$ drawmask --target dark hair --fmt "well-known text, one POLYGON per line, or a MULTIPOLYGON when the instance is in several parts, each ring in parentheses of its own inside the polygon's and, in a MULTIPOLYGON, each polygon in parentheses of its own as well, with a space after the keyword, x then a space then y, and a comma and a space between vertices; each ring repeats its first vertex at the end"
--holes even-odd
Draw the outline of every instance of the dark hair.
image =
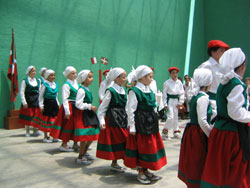
POLYGON ((236 72, 245 62, 246 64, 246 60, 244 60, 244 62, 240 65, 238 67, 234 68, 234 72, 236 72))
POLYGON ((189 78, 189 75, 185 75, 184 78, 184 80, 186 76, 187 77, 189 78))
POLYGON ((207 52, 210 57, 211 55, 213 50, 213 52, 215 52, 221 47, 210 47, 212 48, 208 48, 207 52))

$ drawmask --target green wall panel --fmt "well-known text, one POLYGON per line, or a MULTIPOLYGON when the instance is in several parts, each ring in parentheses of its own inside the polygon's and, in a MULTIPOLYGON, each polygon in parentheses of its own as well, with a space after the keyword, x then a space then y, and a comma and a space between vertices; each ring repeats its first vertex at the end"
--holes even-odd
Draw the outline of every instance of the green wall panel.
MULTIPOLYGON (((9 58, 9 52, 11 41, 11 28, 15 28, 15 36, 17 51, 17 59, 19 79, 19 86, 25 75, 25 70, 27 66, 32 65, 36 66, 38 70, 43 66, 56 70, 56 81, 61 86, 65 80, 62 74, 66 66, 70 65, 75 66, 78 72, 83 69, 91 69, 94 73, 95 79, 93 83, 90 87, 94 95, 94 103, 98 105, 98 70, 118 66, 122 67, 129 73, 132 65, 137 66, 143 64, 155 67, 155 79, 157 80, 159 89, 162 89, 162 84, 169 77, 167 70, 169 66, 177 66, 181 68, 180 76, 182 76, 184 67, 190 2, 185 0, 84 0, 4 0, 0 0, 0 55, 1 73, 0 82, 1 86, 0 99, 0 103, 4 106, 0 110, 0 118, 2 119, 7 114, 7 110, 11 109, 10 98, 10 81, 6 78, 9 58), (92 65, 90 59, 94 55, 99 60, 102 56, 108 58, 110 63, 106 66, 101 64, 92 65)), ((20 108, 20 97, 18 94, 16 108, 20 108)), ((59 99, 61 102, 61 90, 59 90, 59 99)), ((0 128, 3 127, 3 121, 0 121, 0 128)))

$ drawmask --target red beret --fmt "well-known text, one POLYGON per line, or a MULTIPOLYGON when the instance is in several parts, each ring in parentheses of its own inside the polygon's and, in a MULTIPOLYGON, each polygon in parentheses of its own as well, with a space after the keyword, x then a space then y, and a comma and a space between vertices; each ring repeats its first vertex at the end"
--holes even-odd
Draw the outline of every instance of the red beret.
POLYGON ((222 41, 218 40, 212 40, 208 42, 208 49, 212 47, 221 47, 227 49, 225 50, 229 49, 229 45, 228 45, 222 41))
POLYGON ((179 68, 175 67, 171 67, 167 70, 170 72, 173 70, 177 70, 175 71, 179 72, 179 68))
POLYGON ((151 67, 151 70, 154 71, 154 67, 151 67))
POLYGON ((108 70, 103 71, 103 76, 106 72, 107 73, 111 70, 106 69, 108 70))

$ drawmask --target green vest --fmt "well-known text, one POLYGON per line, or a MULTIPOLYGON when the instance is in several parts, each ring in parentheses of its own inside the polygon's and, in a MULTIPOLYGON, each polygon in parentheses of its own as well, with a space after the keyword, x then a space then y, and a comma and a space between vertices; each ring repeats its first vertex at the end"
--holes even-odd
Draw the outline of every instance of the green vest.
POLYGON ((138 102, 137 109, 140 110, 146 110, 153 111, 156 106, 155 96, 153 92, 152 93, 152 89, 150 93, 146 93, 142 92, 139 88, 135 87, 132 87, 131 90, 133 90, 135 92, 138 102))
POLYGON ((109 87, 106 91, 109 90, 111 94, 111 100, 109 104, 109 107, 125 107, 126 105, 127 99, 127 95, 117 93, 113 87, 109 87))
POLYGON ((231 118, 229 117, 228 112, 227 105, 228 103, 227 98, 230 93, 234 87, 235 88, 237 85, 241 85, 244 88, 243 93, 243 94, 245 98, 245 102, 242 107, 246 108, 247 104, 247 91, 246 93, 247 86, 238 79, 236 78, 232 78, 228 83, 224 85, 220 84, 218 88, 216 97, 217 109, 217 114, 218 120, 216 120, 215 125, 216 128, 220 130, 229 130, 238 132, 237 131, 237 124, 232 121, 230 121, 231 118))
POLYGON ((85 96, 83 100, 83 103, 93 104, 92 103, 93 100, 92 93, 84 87, 82 86, 79 87, 82 88, 85 92, 85 96))
POLYGON ((29 80, 28 82, 28 78, 26 78, 25 81, 26 84, 25 93, 38 93, 39 92, 40 82, 36 77, 37 85, 38 86, 34 86, 30 85, 29 80))
POLYGON ((45 87, 45 89, 44 98, 49 99, 56 99, 58 91, 58 87, 57 83, 55 89, 53 89, 48 85, 49 84, 45 82, 43 83, 45 87))
MULTIPOLYGON (((201 97, 205 95, 202 93, 198 93, 198 95, 197 96, 193 96, 190 102, 190 124, 199 125, 197 111, 197 100, 201 97)), ((212 108, 210 104, 210 102, 207 108, 207 121, 210 125, 211 124, 212 108)))
MULTIPOLYGON (((75 101, 76 99, 77 90, 68 82, 66 80, 65 84, 68 84, 70 88, 70 96, 67 98, 73 100, 75 101)), ((80 87, 80 84, 77 85, 80 87)))

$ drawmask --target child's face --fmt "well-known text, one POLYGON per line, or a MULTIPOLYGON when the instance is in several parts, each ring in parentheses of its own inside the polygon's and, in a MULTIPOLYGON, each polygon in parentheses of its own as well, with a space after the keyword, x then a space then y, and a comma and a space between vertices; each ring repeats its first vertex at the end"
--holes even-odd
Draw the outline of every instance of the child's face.
POLYGON ((31 68, 33 69, 29 72, 29 76, 32 78, 34 78, 36 74, 36 68, 31 68))
POLYGON ((93 74, 94 73, 90 72, 84 82, 84 85, 87 86, 92 84, 93 80, 93 74))
POLYGON ((150 73, 141 78, 140 81, 142 83, 146 86, 149 86, 153 78, 153 72, 150 73))
POLYGON ((174 80, 176 81, 178 78, 178 74, 177 70, 172 70, 170 73, 170 77, 174 80))
POLYGON ((68 80, 69 79, 72 80, 72 81, 76 79, 77 74, 75 70, 71 72, 67 75, 68 80))
POLYGON ((137 82, 135 81, 134 81, 130 84, 133 86, 135 86, 137 82))
POLYGON ((125 85, 126 81, 126 77, 127 73, 125 72, 124 72, 114 80, 115 83, 120 86, 125 85))
POLYGON ((53 73, 49 75, 47 79, 48 81, 53 82, 54 82, 55 78, 55 73, 53 73))

